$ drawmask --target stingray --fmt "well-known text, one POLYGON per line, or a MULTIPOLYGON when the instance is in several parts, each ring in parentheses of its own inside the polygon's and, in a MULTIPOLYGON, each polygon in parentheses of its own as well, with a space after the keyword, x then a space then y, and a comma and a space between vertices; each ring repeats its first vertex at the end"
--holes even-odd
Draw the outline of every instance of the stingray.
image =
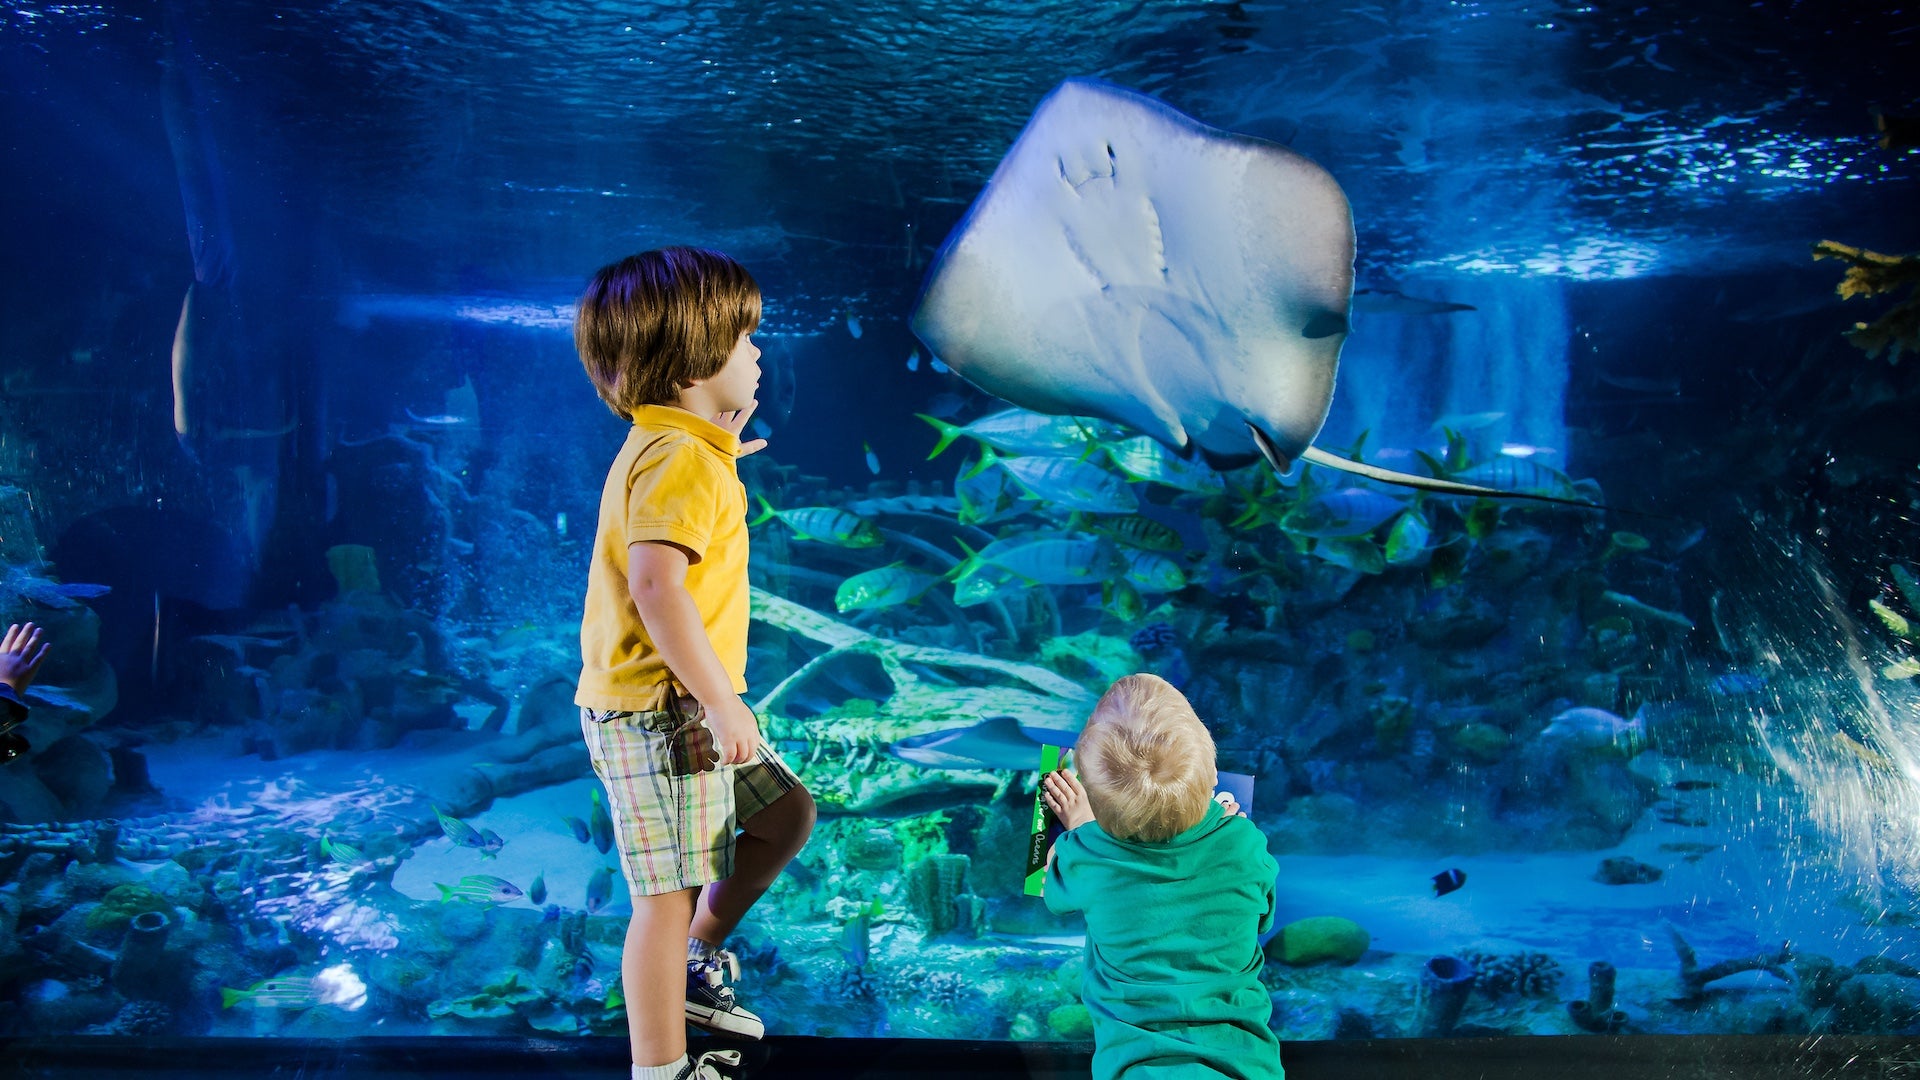
POLYGON ((1215 468, 1232 468, 1264 458, 1282 474, 1300 460, 1397 484, 1442 492, 1572 502, 1397 472, 1346 460, 1311 446, 1327 417, 1353 298, 1354 229, 1347 199, 1335 179, 1315 162, 1281 145, 1208 127, 1147 96, 1098 81, 1072 79, 1047 95, 933 263, 911 320, 914 333, 948 366, 985 391, 1039 413, 1099 416, 1128 425, 1187 457, 1197 453, 1215 468))
POLYGON ((1011 770, 1039 770, 1041 745, 1072 746, 1079 736, 1074 731, 1026 727, 1010 716, 988 718, 979 724, 907 737, 893 744, 891 750, 894 755, 911 763, 932 768, 1011 770))

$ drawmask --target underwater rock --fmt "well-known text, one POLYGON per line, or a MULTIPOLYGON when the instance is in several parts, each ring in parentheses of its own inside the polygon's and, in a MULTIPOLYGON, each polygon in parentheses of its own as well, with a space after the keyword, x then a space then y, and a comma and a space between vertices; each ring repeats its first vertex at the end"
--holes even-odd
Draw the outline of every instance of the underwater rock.
POLYGON ((1291 1041, 1322 1041, 1334 1038, 1341 1012, 1333 996, 1300 986, 1285 986, 1271 993, 1271 1011, 1270 1025, 1281 1038, 1291 1041))
POLYGON ((1351 920, 1334 916, 1317 916, 1298 920, 1283 927, 1264 947, 1269 958, 1290 966, 1303 966, 1328 962, 1347 965, 1357 962, 1371 945, 1371 938, 1365 929, 1351 920))
POLYGON ((1477 581, 1484 580, 1501 589, 1506 589, 1534 579, 1551 561, 1553 540, 1540 530, 1527 527, 1503 527, 1481 540, 1477 547, 1473 578, 1477 581))
POLYGON ((1850 1034, 1891 1034, 1911 1031, 1920 1021, 1920 986, 1913 980, 1894 975, 1860 974, 1845 981, 1837 990, 1833 1007, 1833 1026, 1837 1032, 1850 1034))
POLYGON ((1448 738, 1449 745, 1464 757, 1483 764, 1496 764, 1504 758, 1512 743, 1512 738, 1507 732, 1491 724, 1479 723, 1469 723, 1453 731, 1448 738))
POLYGON ((902 847, 891 831, 884 829, 870 829, 848 837, 841 855, 848 866, 858 870, 883 871, 898 869, 902 863, 902 847))
POLYGON ((109 1022, 102 1026, 101 1034, 145 1038, 161 1038, 177 1034, 178 1020, 173 1007, 165 1002, 147 999, 129 1001, 109 1022))
POLYGON ((1409 636, 1424 647, 1441 650, 1460 650, 1476 648, 1495 637, 1505 628, 1506 620, 1491 603, 1467 591, 1464 587, 1454 586, 1434 593, 1421 606, 1421 610, 1408 625, 1409 636))
POLYGON ((1618 856, 1604 859, 1591 879, 1606 885, 1624 885, 1645 884, 1657 881, 1663 876, 1663 871, 1659 868, 1630 857, 1618 856))
POLYGON ((357 544, 342 544, 328 548, 325 557, 338 593, 365 592, 379 595, 382 591, 375 550, 369 546, 357 544))
POLYGON ((114 783, 110 756, 98 743, 84 735, 71 735, 50 745, 34 759, 35 772, 50 792, 61 801, 65 818, 91 818, 99 811, 114 783))
POLYGON ((1837 964, 1829 957, 1817 954, 1804 954, 1794 958, 1793 963, 1797 996, 1801 1003, 1810 1008, 1828 1008, 1836 1002, 1840 987, 1855 974, 1853 970, 1837 964))
POLYGON ((1374 700, 1367 710, 1376 748, 1381 754, 1397 754, 1406 749, 1413 722, 1413 708, 1409 699, 1392 695, 1382 695, 1374 700))

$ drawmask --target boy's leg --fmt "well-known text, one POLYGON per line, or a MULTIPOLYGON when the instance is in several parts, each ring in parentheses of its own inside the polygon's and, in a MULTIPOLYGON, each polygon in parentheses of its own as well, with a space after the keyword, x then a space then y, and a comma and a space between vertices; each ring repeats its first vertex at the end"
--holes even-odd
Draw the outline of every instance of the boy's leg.
POLYGON ((686 889, 657 895, 632 897, 633 913, 625 940, 622 959, 622 984, 630 1033, 632 1061, 642 1067, 662 1065, 676 1061, 686 1053, 684 948, 699 889, 686 889))
POLYGON ((809 838, 815 822, 816 810, 812 796, 803 786, 794 786, 754 815, 740 822, 741 832, 736 839, 733 873, 707 886, 702 893, 687 936, 718 947, 735 930, 749 909, 768 889, 809 838))

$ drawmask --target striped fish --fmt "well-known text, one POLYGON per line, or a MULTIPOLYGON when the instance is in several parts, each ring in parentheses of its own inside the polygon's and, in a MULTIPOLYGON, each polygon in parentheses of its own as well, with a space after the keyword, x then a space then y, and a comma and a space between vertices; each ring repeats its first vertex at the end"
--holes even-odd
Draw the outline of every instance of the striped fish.
POLYGON ((865 548, 881 545, 882 539, 873 523, 836 508, 816 506, 777 510, 763 497, 758 497, 762 510, 762 514, 746 524, 751 528, 776 518, 791 529, 798 539, 819 541, 849 548, 865 548))
POLYGON ((1216 494, 1226 491, 1225 481, 1218 473, 1204 465, 1180 459, 1155 439, 1143 435, 1103 446, 1110 462, 1133 480, 1155 483, 1196 494, 1216 494))

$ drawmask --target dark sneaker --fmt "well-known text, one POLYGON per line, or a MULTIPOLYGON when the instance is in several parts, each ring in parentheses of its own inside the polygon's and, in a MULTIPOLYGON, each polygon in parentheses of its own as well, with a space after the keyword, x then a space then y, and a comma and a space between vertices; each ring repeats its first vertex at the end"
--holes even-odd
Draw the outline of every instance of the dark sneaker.
POLYGON ((690 1058, 687 1067, 682 1071, 678 1080, 726 1080, 725 1075, 719 1071, 719 1066, 724 1066, 730 1069, 738 1066, 741 1056, 738 1051, 711 1051, 702 1054, 697 1058, 690 1058))
POLYGON ((740 1006, 728 981, 737 981, 739 976, 737 960, 733 953, 717 949, 706 961, 688 961, 686 1017, 690 1023, 718 1034, 756 1040, 764 1036, 764 1024, 758 1016, 740 1006))

